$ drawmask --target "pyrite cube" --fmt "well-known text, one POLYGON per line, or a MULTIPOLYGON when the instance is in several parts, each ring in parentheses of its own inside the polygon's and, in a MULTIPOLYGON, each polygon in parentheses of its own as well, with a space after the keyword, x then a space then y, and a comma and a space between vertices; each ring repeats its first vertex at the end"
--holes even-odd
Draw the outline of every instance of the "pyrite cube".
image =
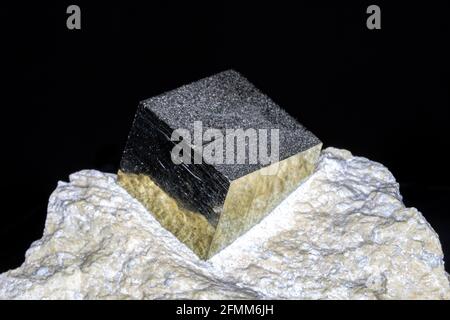
MULTIPOLYGON (((184 86, 141 102, 138 108, 123 155, 118 176, 119 183, 148 209, 162 225, 203 259, 207 259, 231 243, 257 223, 274 208, 314 170, 322 145, 319 139, 299 123, 237 72, 229 70, 184 86), (198 136, 198 123, 201 123, 201 138, 209 128, 223 134, 223 139, 211 140, 224 144, 223 161, 201 161, 206 154, 200 152, 210 141, 193 144, 189 139, 178 142, 173 139, 174 130, 182 128, 192 137, 198 136), (228 131, 237 129, 267 132, 266 136, 258 135, 252 140, 248 137, 240 141, 247 148, 239 163, 237 145, 230 150, 226 144, 228 131), (255 142, 258 147, 257 152, 261 155, 261 145, 267 144, 267 156, 276 150, 270 142, 276 130, 278 139, 278 156, 276 161, 255 161, 255 142), (193 161, 173 162, 173 148, 180 143, 188 149, 187 158, 193 161)), ((213 155, 220 155, 220 149, 215 149, 213 155)))

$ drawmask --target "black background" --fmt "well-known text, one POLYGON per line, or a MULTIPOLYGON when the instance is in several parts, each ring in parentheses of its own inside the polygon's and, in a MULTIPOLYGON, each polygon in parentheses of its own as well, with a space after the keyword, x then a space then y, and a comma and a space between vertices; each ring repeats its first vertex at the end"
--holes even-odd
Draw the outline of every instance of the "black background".
POLYGON ((364 156, 387 165, 399 182, 405 205, 417 207, 439 234, 446 255, 450 257, 450 221, 447 202, 450 197, 450 175, 448 170, 450 89, 449 56, 449 11, 444 2, 400 3, 335 1, 329 4, 314 2, 297 4, 235 3, 180 4, 149 1, 145 3, 127 1, 115 3, 107 2, 56 1, 1 6, 2 89, 1 110, 2 163, 0 245, 0 273, 23 263, 25 250, 42 235, 48 198, 59 180, 68 180, 69 173, 88 168, 115 173, 138 101, 223 70, 234 67, 319 137, 325 145, 348 149, 355 155, 364 156), (66 7, 71 4, 79 4, 82 14, 82 30, 66 29, 66 7), (382 30, 366 29, 366 9, 369 4, 379 4, 382 14, 382 30))

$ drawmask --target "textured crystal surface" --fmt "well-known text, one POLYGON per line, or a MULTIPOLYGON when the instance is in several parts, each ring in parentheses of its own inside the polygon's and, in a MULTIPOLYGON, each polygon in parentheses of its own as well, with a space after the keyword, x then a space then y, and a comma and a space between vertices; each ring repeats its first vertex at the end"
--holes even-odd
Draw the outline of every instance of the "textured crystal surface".
MULTIPOLYGON (((208 258, 229 244, 258 222, 298 185, 313 170, 321 149, 321 141, 236 71, 229 70, 184 86, 141 102, 138 108, 122 158, 119 182, 152 212, 156 213, 157 219, 202 258, 208 258), (279 139, 278 158, 276 163, 250 162, 251 148, 247 146, 243 163, 195 163, 196 149, 191 145, 190 163, 175 164, 170 155, 176 143, 170 139, 174 130, 185 129, 192 138, 196 135, 195 122, 202 124, 200 135, 208 129, 216 129, 225 136, 228 129, 255 130, 277 130, 279 139), (262 169, 277 168, 275 175, 262 175, 262 169), (156 193, 168 200, 164 204, 152 197, 156 193)), ((258 134, 254 142, 259 146, 262 138, 258 134)), ((233 150, 233 159, 237 159, 237 148, 233 150)), ((271 144, 267 143, 268 153, 272 153, 271 144)), ((228 156, 224 148, 224 159, 228 156)), ((250 140, 243 140, 248 145, 250 140)))

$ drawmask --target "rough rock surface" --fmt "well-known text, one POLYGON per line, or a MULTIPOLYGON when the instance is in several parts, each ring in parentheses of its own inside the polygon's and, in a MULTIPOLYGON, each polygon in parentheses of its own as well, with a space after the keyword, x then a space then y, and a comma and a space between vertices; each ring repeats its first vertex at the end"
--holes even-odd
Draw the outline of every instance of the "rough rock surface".
POLYGON ((116 184, 116 175, 89 170, 81 171, 70 175, 70 183, 60 182, 49 200, 48 213, 43 238, 33 243, 27 254, 23 266, 0 275, 0 299, 95 299, 242 298, 359 299, 450 299, 449 281, 444 270, 443 255, 438 236, 420 213, 415 208, 405 208, 401 200, 398 185, 389 171, 380 164, 358 157, 353 157, 348 151, 329 148, 323 152, 316 172, 265 219, 232 244, 208 261, 201 260, 161 226, 141 205, 116 184))

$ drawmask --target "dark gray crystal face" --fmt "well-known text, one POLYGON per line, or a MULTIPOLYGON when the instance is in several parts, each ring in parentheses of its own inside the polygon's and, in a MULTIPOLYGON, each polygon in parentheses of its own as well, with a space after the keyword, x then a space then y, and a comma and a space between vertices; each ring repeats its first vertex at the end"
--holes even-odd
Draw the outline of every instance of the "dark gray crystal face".
POLYGON ((200 211, 215 226, 221 213, 215 208, 220 208, 224 202, 229 185, 229 180, 211 166, 205 163, 199 164, 174 164, 171 158, 171 152, 176 143, 170 140, 172 129, 147 108, 140 104, 122 157, 121 166, 122 171, 128 173, 143 174, 147 175, 164 190, 173 197, 184 207, 192 211, 200 211))
MULTIPOLYGON (((225 134, 225 129, 279 129, 279 161, 299 152, 307 150, 321 141, 300 124, 268 97, 260 91, 244 77, 235 71, 229 70, 198 81, 149 99, 142 102, 145 108, 150 110, 171 129, 186 128, 193 134, 193 126, 195 121, 202 121, 204 130, 211 128, 220 129, 225 134)), ((263 164, 250 165, 247 160, 245 165, 215 165, 216 169, 231 181, 261 168, 263 164)))
POLYGON ((173 131, 180 128, 187 129, 194 137, 194 121, 202 121, 203 130, 210 128, 218 129, 225 134, 226 129, 256 129, 279 130, 279 161, 318 145, 321 141, 237 72, 229 70, 181 87, 141 102, 136 115, 121 162, 121 169, 127 173, 146 174, 163 189, 187 208, 204 214, 212 224, 216 224, 231 181, 253 172, 266 165, 261 163, 249 164, 247 152, 245 164, 193 164, 173 164, 171 157, 172 148, 178 143, 170 140, 173 131))

